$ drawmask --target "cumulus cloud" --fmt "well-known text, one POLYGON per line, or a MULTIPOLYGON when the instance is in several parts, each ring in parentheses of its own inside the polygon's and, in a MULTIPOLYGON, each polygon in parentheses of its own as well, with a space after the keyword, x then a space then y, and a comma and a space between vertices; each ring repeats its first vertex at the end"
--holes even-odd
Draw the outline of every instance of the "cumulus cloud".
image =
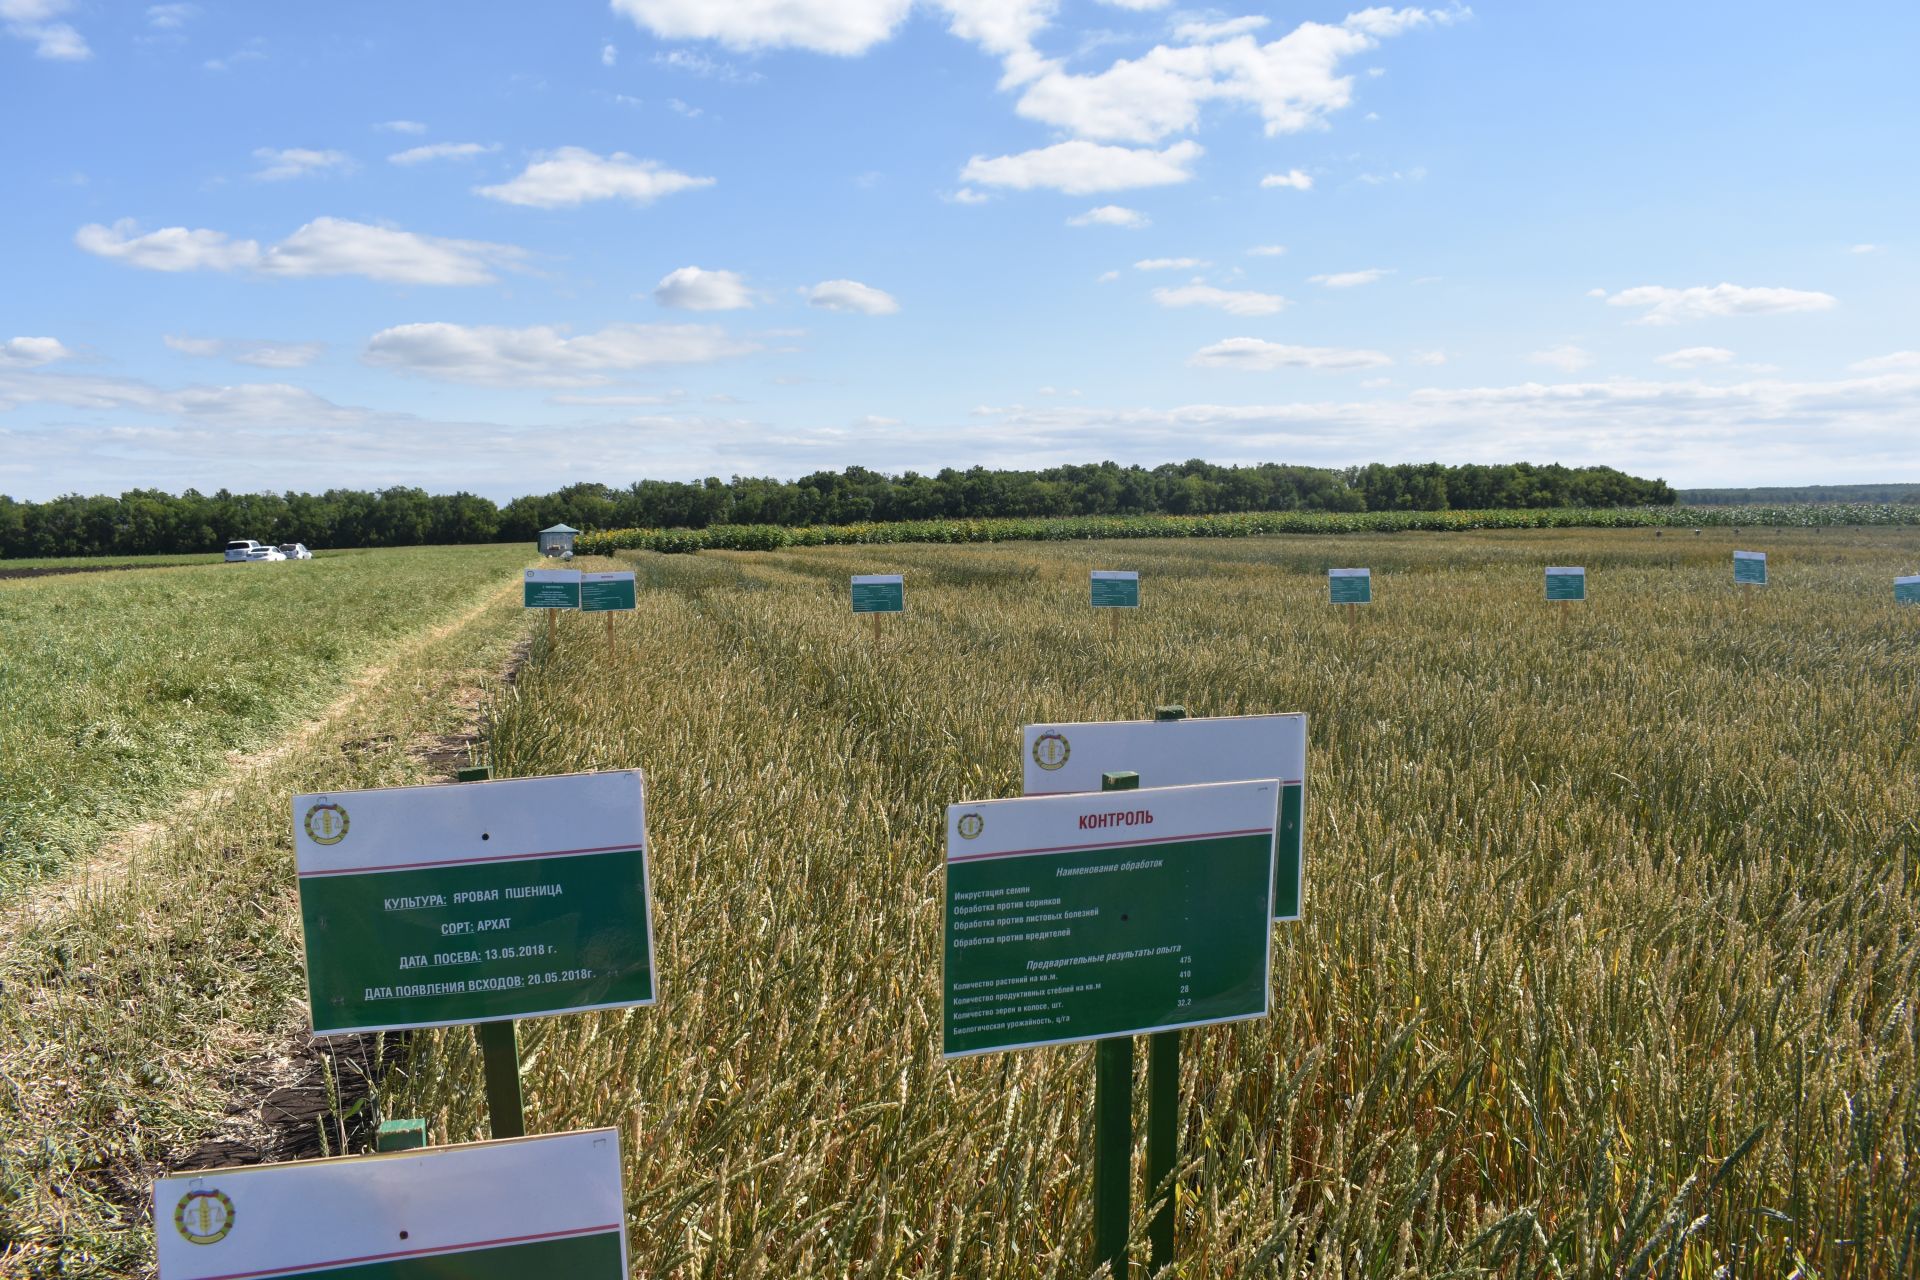
POLYGON ((1267 26, 1271 20, 1264 16, 1250 15, 1221 21, 1186 21, 1175 26, 1173 33, 1175 39, 1187 43, 1199 44, 1244 35, 1267 26))
POLYGON ((178 272, 203 270, 242 271, 274 277, 357 276, 392 283, 438 285, 471 285, 494 281, 494 268, 518 264, 523 251, 506 245, 428 236, 325 216, 309 222, 278 243, 263 248, 254 239, 237 240, 218 230, 171 227, 142 234, 130 219, 111 225, 89 224, 76 232, 75 244, 87 252, 147 270, 178 272))
POLYGON ((1212 265, 1206 261, 1190 257, 1178 257, 1176 258, 1149 258, 1136 261, 1133 265, 1136 270, 1145 271, 1170 270, 1192 270, 1212 265))
POLYGON ((58 340, 50 337, 19 336, 0 342, 0 368, 7 369, 32 368, 72 357, 73 352, 58 340))
POLYGON ((671 193, 713 185, 714 178, 692 176, 619 152, 603 157, 583 148, 570 146, 538 155, 521 174, 505 183, 475 188, 478 194, 508 203, 547 209, 576 206, 589 201, 620 198, 642 206, 671 193))
POLYGON ((1909 371, 1920 371, 1920 350, 1906 350, 1857 361, 1848 366, 1851 371, 1872 374, 1909 371))
POLYGON ((1156 288, 1152 292, 1153 300, 1162 307, 1177 308, 1196 306, 1212 307, 1238 316, 1259 316, 1275 314, 1288 305, 1288 300, 1282 296, 1252 291, 1231 291, 1200 283, 1194 283, 1185 286, 1156 288))
POLYGON ((1151 219, 1140 211, 1116 205, 1102 205, 1066 219, 1068 224, 1075 227, 1106 226, 1138 230, 1151 225, 1151 219))
POLYGON ((1393 269, 1369 268, 1360 270, 1316 275, 1309 277, 1309 281, 1330 288, 1350 288, 1371 284, 1391 273, 1393 269))
POLYGON ((434 160, 447 159, 464 160, 499 150, 498 144, 460 143, 443 142, 418 146, 388 155, 389 162, 397 165, 410 166, 434 160))
POLYGON ((739 274, 726 270, 706 270, 694 265, 675 269, 662 279, 653 291, 653 297, 659 305, 672 308, 701 311, 716 311, 752 308, 756 299, 739 274))
POLYGON ((319 358, 326 351, 326 344, 321 342, 278 342, 258 340, 229 340, 165 334, 163 341, 166 346, 179 353, 198 358, 225 358, 255 367, 281 369, 304 367, 319 358))
POLYGON ((1653 358, 1655 363, 1671 368, 1686 370, 1707 366, 1730 364, 1735 359, 1735 353, 1729 349, 1709 346, 1698 346, 1679 349, 1653 358))
POLYGON ((962 182, 1019 189, 1049 188, 1073 195, 1187 182, 1193 176, 1189 168, 1203 153, 1202 147, 1188 139, 1159 151, 1107 145, 1076 139, 1017 154, 992 158, 975 155, 962 170, 962 182))
POLYGON ((343 152, 335 150, 257 148, 252 154, 264 166, 252 176, 259 181, 278 181, 320 174, 350 172, 354 166, 352 158, 343 152))
POLYGON ((1291 368, 1325 371, 1350 371, 1383 367, 1393 364, 1392 358, 1376 350, 1286 345, 1249 337, 1239 337, 1224 340, 1201 349, 1188 361, 1194 366, 1263 371, 1291 368))
POLYGON ((1563 344, 1529 353, 1528 359, 1533 363, 1549 366, 1571 373, 1591 365, 1594 361, 1590 353, 1575 344, 1563 344))
POLYGON ((759 350, 758 344, 733 337, 717 327, 698 325, 615 325, 594 333, 569 336, 566 330, 552 326, 514 328, 434 322, 407 324, 381 330, 369 339, 362 358, 369 365, 440 380, 491 386, 584 386, 608 383, 612 374, 662 365, 706 363, 759 350))
POLYGON ((0 27, 10 37, 32 43, 38 58, 57 61, 82 61, 91 58, 92 51, 80 33, 68 23, 54 20, 74 8, 72 0, 0 0, 0 27))
POLYGON ((874 316, 894 314, 899 310, 899 304, 893 296, 881 290, 853 280, 837 279, 815 284, 806 294, 810 305, 834 311, 853 312, 874 316))
POLYGON ((1264 176, 1259 184, 1263 189, 1280 188, 1307 190, 1313 186, 1312 176, 1295 167, 1285 173, 1275 173, 1264 176))
POLYGON ((672 39, 712 39, 733 48, 796 47, 832 54, 856 55, 887 39, 907 14, 912 0, 729 0, 728 4, 707 0, 612 0, 614 10, 657 36, 672 39))
POLYGON ((1643 314, 1632 323, 1659 326, 1707 318, 1749 315, 1774 315, 1828 310, 1837 305, 1837 299, 1828 293, 1773 287, 1744 287, 1722 282, 1718 285, 1683 288, 1644 286, 1626 289, 1605 297, 1609 306, 1641 309, 1643 314))

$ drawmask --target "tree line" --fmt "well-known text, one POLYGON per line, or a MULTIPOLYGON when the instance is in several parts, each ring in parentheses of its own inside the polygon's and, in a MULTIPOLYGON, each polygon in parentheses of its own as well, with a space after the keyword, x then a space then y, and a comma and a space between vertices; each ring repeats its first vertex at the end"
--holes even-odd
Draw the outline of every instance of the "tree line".
POLYGON ((1677 495, 1664 481, 1638 478, 1608 467, 1403 464, 1332 469, 1274 464, 1223 466, 1194 460, 1149 468, 1103 463, 1025 470, 958 469, 890 475, 856 466, 786 481, 761 477, 708 478, 692 482, 641 480, 622 489, 586 482, 500 504, 470 493, 434 494, 412 487, 286 494, 135 490, 116 496, 67 495, 37 504, 0 496, 0 558, 210 552, 236 537, 334 548, 532 541, 538 530, 562 523, 584 530, 639 527, 700 529, 719 524, 820 525, 875 521, 1166 514, 1206 515, 1254 512, 1346 512, 1672 505, 1677 495))

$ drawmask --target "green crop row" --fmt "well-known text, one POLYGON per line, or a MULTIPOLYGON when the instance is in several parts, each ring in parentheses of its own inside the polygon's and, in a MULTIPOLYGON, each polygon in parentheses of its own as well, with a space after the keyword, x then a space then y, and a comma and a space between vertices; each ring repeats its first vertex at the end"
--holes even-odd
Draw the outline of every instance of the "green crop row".
POLYGON ((917 543, 945 544, 1183 537, 1232 538, 1280 534, 1346 534, 1412 531, 1455 532, 1490 529, 1892 526, 1920 526, 1920 506, 1885 504, 1802 504, 1772 507, 1714 507, 1555 508, 1470 511, 1272 512, 1194 516, 1154 515, 904 521, 787 527, 774 525, 716 525, 701 529, 614 529, 583 534, 575 545, 582 554, 609 554, 618 550, 645 550, 673 554, 705 550, 772 551, 790 547, 917 543))

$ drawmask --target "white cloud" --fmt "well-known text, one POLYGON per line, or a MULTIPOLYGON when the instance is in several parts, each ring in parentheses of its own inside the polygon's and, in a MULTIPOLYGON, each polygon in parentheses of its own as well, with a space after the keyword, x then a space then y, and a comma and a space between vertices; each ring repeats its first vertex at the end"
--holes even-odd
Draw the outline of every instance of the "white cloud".
POLYGON ((667 39, 711 39, 736 49, 791 46, 840 55, 857 55, 888 38, 907 14, 911 0, 726 0, 612 0, 613 10, 656 35, 667 39))
POLYGON ((1264 371, 1292 368, 1326 371, 1348 371, 1384 367, 1393 363, 1392 358, 1376 350, 1329 348, 1278 344, 1250 337, 1229 338, 1203 348, 1188 361, 1195 366, 1264 371))
POLYGON ((602 395, 571 393, 559 393, 546 397, 546 403, 557 406, 638 407, 659 407, 674 404, 684 399, 685 393, 680 390, 669 394, 614 394, 602 395))
POLYGON ((836 311, 853 312, 876 316, 896 313, 899 309, 898 301, 886 292, 853 280, 837 279, 816 284, 806 293, 810 305, 836 311))
POLYGON ((1270 19, 1264 16, 1250 15, 1216 22, 1200 21, 1186 21, 1175 26, 1173 33, 1175 40, 1187 43, 1205 43, 1250 33, 1269 25, 1270 19))
POLYGON ((277 181, 318 174, 350 172, 354 166, 353 159, 344 152, 333 150, 257 148, 252 155, 265 166, 252 176, 258 181, 277 181))
POLYGON ((375 130, 413 135, 423 134, 427 130, 427 126, 421 122, 402 119, 378 123, 374 126, 375 130))
POLYGON ((1571 373, 1591 365, 1595 361, 1590 353, 1575 344, 1564 344, 1532 352, 1527 358, 1533 363, 1550 366, 1571 373))
POLYGON ((1413 354, 1413 363, 1418 365, 1434 367, 1445 365, 1448 358, 1444 350, 1436 349, 1416 350, 1413 354))
POLYGON ((962 187, 954 191, 949 197, 945 197, 949 202, 967 205, 979 205, 989 203, 992 197, 984 193, 978 192, 966 187, 962 187))
POLYGON ((1169 270, 1192 270, 1209 266, 1210 262, 1190 257, 1177 258, 1152 258, 1136 261, 1133 265, 1135 270, 1146 271, 1169 270))
POLYGON ((55 338, 22 336, 0 341, 0 369, 18 369, 31 368, 72 357, 73 352, 55 338))
POLYGON ((1609 306, 1641 308, 1644 313, 1632 323, 1651 325, 1669 325, 1689 320, 1744 315, 1772 315, 1829 310, 1838 304, 1835 296, 1822 292, 1769 287, 1745 287, 1724 283, 1714 286, 1699 286, 1680 289, 1657 286, 1642 286, 1624 290, 1606 297, 1609 306))
POLYGON ((1067 219, 1067 224, 1075 227, 1098 226, 1108 226, 1136 230, 1151 226, 1151 219, 1146 215, 1133 209, 1115 205, 1102 205, 1067 219))
POLYGON ((1275 244, 1255 246, 1246 250, 1247 256, 1266 257, 1272 257, 1284 255, 1287 251, 1286 246, 1275 244))
POLYGON ((1920 370, 1920 350, 1904 350, 1882 356, 1865 359, 1852 363, 1847 367, 1852 371, 1871 374, 1920 370))
POLYGON ((35 44, 35 57, 58 61, 80 61, 90 59, 93 53, 85 40, 71 25, 53 20, 73 8, 73 0, 0 0, 0 20, 8 36, 35 44))
POLYGON ((587 201, 621 198, 644 205, 660 197, 713 184, 713 177, 696 177, 663 168, 653 160, 638 160, 622 152, 603 157, 582 148, 569 146, 538 155, 520 175, 502 184, 475 188, 478 194, 512 204, 550 209, 578 205, 587 201))
POLYGON ((166 346, 182 354, 198 358, 223 358, 260 368, 283 369, 303 367, 318 359, 326 351, 326 344, 321 342, 290 343, 255 340, 230 341, 214 338, 199 338, 183 335, 164 335, 163 341, 166 346))
POLYGON ((661 280, 652 293, 658 305, 672 308, 701 311, 715 311, 752 308, 756 299, 739 274, 726 270, 706 270, 693 265, 673 270, 661 280))
POLYGON ((733 83, 756 83, 764 78, 759 72, 741 69, 734 64, 714 59, 697 52, 681 49, 654 54, 652 61, 656 64, 686 73, 733 83))
POLYGON ((1260 185, 1262 189, 1283 188, 1299 190, 1309 190, 1313 185, 1312 176, 1297 168, 1284 173, 1269 174, 1261 179, 1260 185))
POLYGON ((697 118, 703 114, 703 109, 691 106, 677 97, 667 99, 667 106, 677 114, 687 118, 697 118))
POLYGON ((1117 270, 1108 270, 1097 277, 1095 282, 1099 284, 1113 283, 1120 279, 1121 273, 1117 270))
POLYGON ((167 30, 176 29, 200 14, 199 6, 189 3, 164 3, 151 5, 147 8, 146 13, 149 25, 157 29, 167 30))
POLYGON ((1231 291, 1204 284, 1195 283, 1184 286, 1155 288, 1152 292, 1153 300, 1162 307, 1175 308, 1195 306, 1212 307, 1238 316, 1260 316, 1274 314, 1288 306, 1288 300, 1282 296, 1252 291, 1231 291))
POLYGON ((1382 185, 1400 182, 1420 182, 1428 175, 1424 166, 1416 166, 1407 170, 1396 170, 1384 173, 1366 172, 1357 175, 1357 181, 1367 185, 1382 185))
POLYGON ((1883 249, 1882 245, 1870 243, 1861 243, 1850 246, 1849 251, 1854 254, 1869 254, 1880 253, 1883 249))
POLYGON ((759 351, 757 343, 735 338, 717 327, 698 325, 614 325, 598 332, 571 336, 562 328, 547 326, 513 328, 433 322, 400 325, 377 332, 368 341, 363 358, 369 365, 442 380, 492 386, 584 386, 608 383, 611 374, 661 365, 703 363, 759 351))
POLYGON ((1369 268, 1360 270, 1316 275, 1309 277, 1309 281, 1330 288, 1350 288, 1371 284, 1392 273, 1392 269, 1369 268))
POLYGON ((446 159, 467 159, 497 151, 499 144, 460 143, 444 142, 418 146, 388 155, 389 162, 397 165, 410 166, 433 160, 446 159))
POLYGON ((1707 366, 1728 364, 1734 360, 1736 354, 1729 349, 1709 346, 1698 346, 1675 350, 1654 358, 1655 363, 1671 368, 1686 370, 1707 366))
POLYGON ((434 237, 324 216, 307 223, 279 243, 263 248, 254 240, 234 240, 221 231, 172 227, 141 234, 130 219, 109 227, 92 223, 77 231, 74 243, 85 251, 143 269, 162 271, 247 271, 267 276, 298 277, 358 275, 374 280, 403 284, 466 285, 492 282, 494 267, 517 265, 523 253, 509 245, 434 237))
POLYGON ((616 46, 611 43, 604 43, 601 50, 600 59, 603 66, 611 67, 617 64, 618 52, 616 46))
POLYGON ((1192 176, 1189 168, 1204 150, 1189 139, 1159 151, 1111 146, 1076 139, 1021 153, 993 158, 975 155, 963 169, 961 181, 1019 189, 1050 188, 1072 195, 1187 182, 1192 176))
POLYGON ((1110 7, 1139 12, 1156 10, 1167 6, 1172 0, 1099 0, 1110 7))

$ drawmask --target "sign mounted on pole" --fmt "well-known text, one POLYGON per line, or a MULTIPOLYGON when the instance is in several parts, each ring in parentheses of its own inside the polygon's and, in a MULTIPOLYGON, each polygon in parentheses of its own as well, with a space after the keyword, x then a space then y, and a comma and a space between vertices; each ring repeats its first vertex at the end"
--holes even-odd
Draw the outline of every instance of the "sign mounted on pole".
POLYGON ((584 612, 634 610, 637 605, 635 574, 631 571, 617 572, 589 572, 580 574, 579 609, 584 612))
POLYGON ((578 570, 545 570, 531 569, 525 571, 523 581, 523 608, 579 609, 581 598, 582 573, 578 570))
POLYGON ((1548 567, 1545 571, 1545 598, 1549 601, 1583 601, 1587 600, 1586 587, 1586 572, 1584 567, 1548 567))
POLYGON ((1033 796, 1100 791, 1103 773, 1130 770, 1152 787, 1278 779, 1273 919, 1290 921, 1302 918, 1304 884, 1304 812, 1308 717, 1303 713, 1249 716, 1027 725, 1023 730, 1023 795, 1033 796))
POLYGON ((1370 569, 1366 568, 1328 569, 1330 600, 1331 604, 1371 604, 1371 588, 1370 569))
POLYGON ((1105 571, 1093 570, 1090 576, 1092 608, 1138 608, 1140 603, 1139 573, 1134 571, 1105 571))
POLYGON ((852 612, 859 613, 904 612, 904 575, 854 575, 851 579, 852 612))
POLYGON ((1896 603, 1909 604, 1920 604, 1920 575, 1896 577, 1894 584, 1895 598, 1896 603))
POLYGON ((564 1276, 574 1280, 624 1280, 627 1274, 624 1192, 617 1129, 605 1129, 341 1159, 324 1159, 189 1173, 157 1180, 153 1204, 158 1270, 163 1280, 287 1280, 323 1276, 377 1276, 381 1280, 430 1280, 455 1275, 473 1280, 511 1280, 531 1276, 564 1276))
POLYGON ((948 807, 943 1042, 947 1058, 1263 1017, 1268 1011, 1271 930, 1269 924, 1276 783, 1261 781, 964 803, 948 807))
POLYGON ((1767 552, 1734 551, 1734 580, 1736 584, 1768 585, 1767 552))
POLYGON ((295 849, 314 1034, 326 1035, 445 1025, 652 1004, 655 998, 642 774, 635 770, 474 783, 304 795, 294 799, 295 849))

